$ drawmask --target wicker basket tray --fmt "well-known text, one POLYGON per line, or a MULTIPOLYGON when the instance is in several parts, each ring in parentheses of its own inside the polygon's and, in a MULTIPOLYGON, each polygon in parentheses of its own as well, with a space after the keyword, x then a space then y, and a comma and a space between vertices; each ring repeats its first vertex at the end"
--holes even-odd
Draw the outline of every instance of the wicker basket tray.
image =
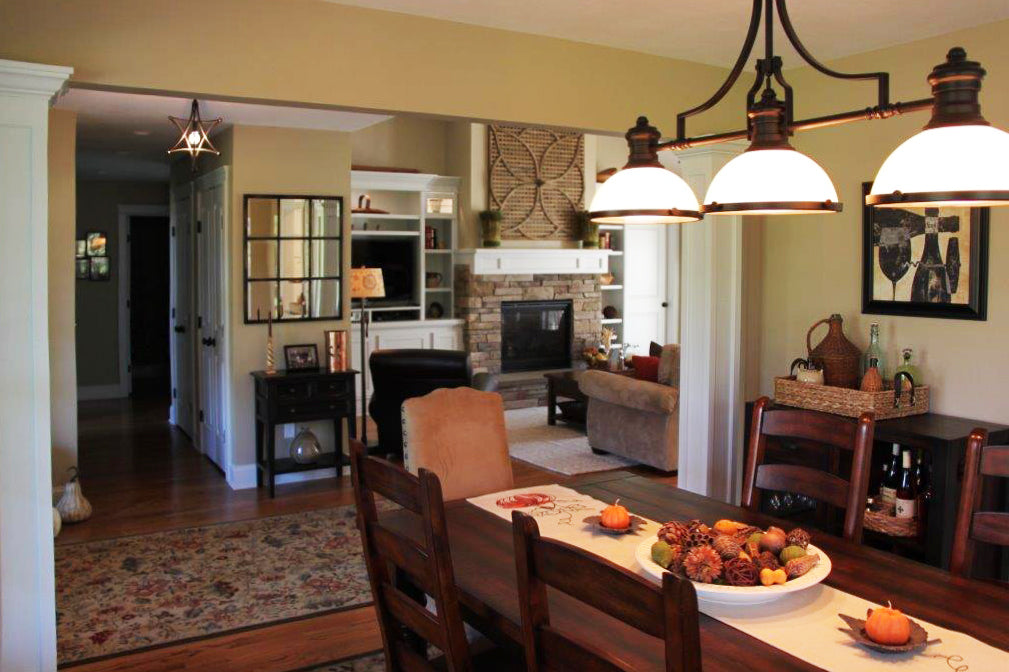
POLYGON ((928 386, 915 386, 912 404, 910 392, 901 392, 899 405, 894 408, 894 391, 865 392, 860 390, 799 382, 793 377, 776 377, 775 382, 775 402, 779 404, 836 414, 855 418, 866 412, 872 412, 877 420, 927 413, 929 411, 930 397, 928 386))
POLYGON ((898 518, 883 511, 877 511, 866 508, 864 520, 864 528, 887 535, 897 537, 917 537, 920 530, 918 517, 912 518, 898 518))

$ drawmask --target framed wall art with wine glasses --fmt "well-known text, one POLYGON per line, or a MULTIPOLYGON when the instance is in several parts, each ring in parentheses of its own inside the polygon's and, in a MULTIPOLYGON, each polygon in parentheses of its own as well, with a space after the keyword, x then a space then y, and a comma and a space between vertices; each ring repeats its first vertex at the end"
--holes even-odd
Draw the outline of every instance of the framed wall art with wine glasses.
MULTIPOLYGON (((988 265, 989 259, 989 207, 885 208, 863 206, 862 313, 975 320, 987 320, 988 265)), ((863 195, 869 193, 871 182, 863 184, 863 195)))

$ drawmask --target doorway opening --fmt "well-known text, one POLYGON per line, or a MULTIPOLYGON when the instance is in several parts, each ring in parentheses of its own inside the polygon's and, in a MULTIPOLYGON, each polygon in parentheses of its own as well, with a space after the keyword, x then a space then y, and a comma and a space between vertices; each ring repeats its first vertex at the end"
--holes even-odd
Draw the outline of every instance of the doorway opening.
POLYGON ((126 311, 128 316, 129 360, 128 368, 131 396, 135 399, 159 399, 167 402, 171 397, 171 364, 169 330, 170 311, 169 222, 167 212, 163 215, 136 215, 129 217, 127 224, 126 248, 129 261, 126 311))

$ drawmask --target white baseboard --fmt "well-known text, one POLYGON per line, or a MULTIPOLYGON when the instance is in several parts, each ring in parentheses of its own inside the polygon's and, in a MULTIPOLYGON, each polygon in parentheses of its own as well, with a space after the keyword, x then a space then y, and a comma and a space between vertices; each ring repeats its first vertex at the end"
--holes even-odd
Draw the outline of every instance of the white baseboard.
MULTIPOLYGON (((230 487, 235 490, 246 489, 257 487, 257 472, 256 465, 254 464, 234 465, 229 469, 226 479, 230 487)), ((290 483, 303 482, 336 477, 336 469, 332 467, 325 467, 317 469, 278 475, 275 480, 275 485, 281 485, 290 483)))
POLYGON ((99 400, 123 398, 128 396, 118 383, 113 385, 79 386, 77 390, 77 397, 79 401, 99 400))

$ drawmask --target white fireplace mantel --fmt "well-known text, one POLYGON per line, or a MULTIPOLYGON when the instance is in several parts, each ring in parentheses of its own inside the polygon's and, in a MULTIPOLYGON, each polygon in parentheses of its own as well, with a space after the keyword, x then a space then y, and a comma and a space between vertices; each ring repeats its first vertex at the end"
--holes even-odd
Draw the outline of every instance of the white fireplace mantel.
POLYGON ((609 258, 613 251, 599 249, 539 248, 479 248, 459 251, 456 256, 458 263, 468 265, 473 275, 542 274, 599 274, 608 272, 609 258))

